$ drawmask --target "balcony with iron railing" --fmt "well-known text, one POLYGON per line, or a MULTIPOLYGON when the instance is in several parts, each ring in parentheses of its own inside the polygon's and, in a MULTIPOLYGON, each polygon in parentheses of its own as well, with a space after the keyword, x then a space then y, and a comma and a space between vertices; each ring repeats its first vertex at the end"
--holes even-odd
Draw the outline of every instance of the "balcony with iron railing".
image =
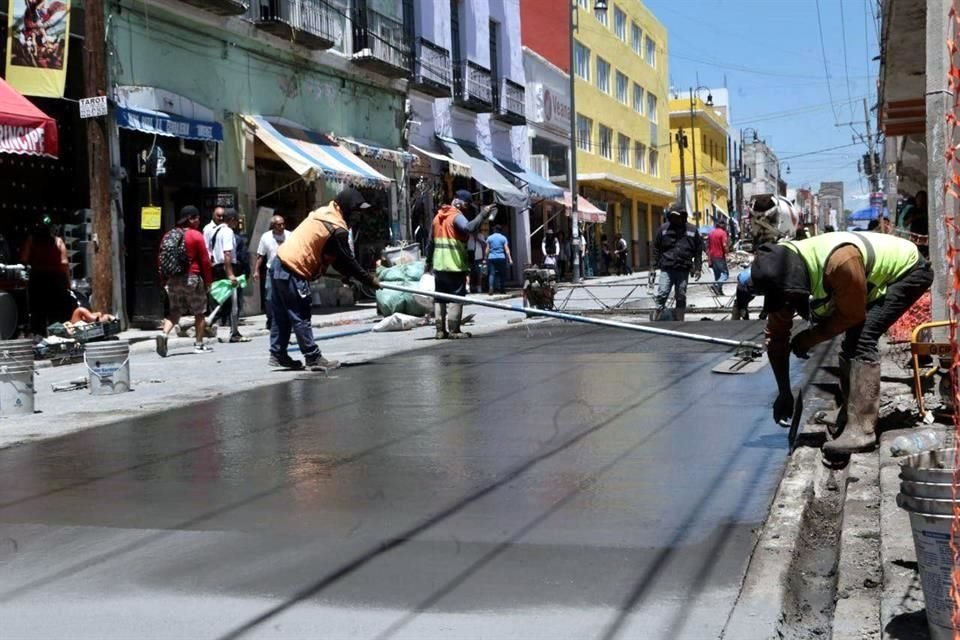
POLYGON ((185 3, 217 15, 225 16, 242 15, 248 11, 249 2, 245 0, 181 0, 185 3))
POLYGON ((346 19, 345 9, 325 0, 252 0, 245 16, 260 29, 314 50, 330 49, 342 42, 346 19))
POLYGON ((488 69, 472 61, 467 60, 454 65, 454 99, 456 104, 475 113, 490 113, 494 111, 494 94, 491 73, 488 69))
POLYGON ((412 75, 410 83, 411 88, 435 97, 448 97, 452 96, 453 74, 453 67, 449 51, 421 37, 417 42, 416 55, 413 61, 412 75))
POLYGON ((504 77, 501 81, 497 95, 497 108, 494 117, 498 120, 517 126, 526 124, 525 111, 525 90, 523 86, 504 77))
POLYGON ((353 60, 358 64, 388 77, 401 78, 408 76, 410 67, 410 46, 406 39, 404 27, 402 22, 368 8, 358 10, 355 15, 354 26, 354 49, 353 60))

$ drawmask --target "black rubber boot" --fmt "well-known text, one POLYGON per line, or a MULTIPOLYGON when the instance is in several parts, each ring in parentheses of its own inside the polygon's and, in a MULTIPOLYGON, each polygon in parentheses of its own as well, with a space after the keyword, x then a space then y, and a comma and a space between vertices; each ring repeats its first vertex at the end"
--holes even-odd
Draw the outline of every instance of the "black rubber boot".
POLYGON ((837 439, 826 442, 823 446, 824 453, 828 455, 846 454, 871 451, 877 446, 876 427, 879 413, 881 366, 879 362, 872 362, 854 359, 850 365, 850 383, 849 396, 846 404, 847 414, 846 424, 841 434, 837 439))

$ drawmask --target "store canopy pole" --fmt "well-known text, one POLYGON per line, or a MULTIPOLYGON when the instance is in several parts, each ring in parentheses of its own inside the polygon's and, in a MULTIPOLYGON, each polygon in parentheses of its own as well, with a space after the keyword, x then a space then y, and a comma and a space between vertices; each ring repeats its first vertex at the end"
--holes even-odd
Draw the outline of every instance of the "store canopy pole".
MULTIPOLYGON (((93 221, 94 263, 92 301, 94 310, 116 313, 117 309, 113 300, 112 204, 110 194, 110 148, 106 130, 109 119, 102 117, 86 118, 89 180, 89 198, 93 221)), ((85 97, 95 97, 106 95, 107 83, 105 44, 105 3, 101 2, 86 3, 84 16, 85 30, 83 62, 85 97)))
POLYGON ((279 192, 289 188, 294 185, 300 183, 298 182, 304 181, 304 177, 298 177, 298 178, 268 193, 261 196, 257 197, 257 203, 279 192))

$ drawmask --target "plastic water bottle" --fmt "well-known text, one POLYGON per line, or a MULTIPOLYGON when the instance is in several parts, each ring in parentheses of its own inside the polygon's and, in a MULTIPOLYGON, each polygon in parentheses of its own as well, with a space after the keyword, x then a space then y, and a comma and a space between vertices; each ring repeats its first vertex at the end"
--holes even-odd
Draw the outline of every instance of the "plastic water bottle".
POLYGON ((946 432, 941 430, 927 429, 920 429, 905 435, 897 436, 890 445, 890 451, 893 456, 904 456, 934 450, 943 447, 946 439, 946 432))

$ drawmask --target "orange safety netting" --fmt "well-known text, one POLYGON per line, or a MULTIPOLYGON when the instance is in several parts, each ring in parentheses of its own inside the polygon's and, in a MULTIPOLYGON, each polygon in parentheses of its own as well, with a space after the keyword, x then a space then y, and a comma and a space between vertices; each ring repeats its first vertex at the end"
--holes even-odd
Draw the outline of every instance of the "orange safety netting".
MULTIPOLYGON (((956 357, 958 352, 957 320, 960 316, 960 226, 957 215, 960 210, 960 132, 958 128, 960 116, 960 0, 953 0, 949 15, 950 32, 946 43, 950 59, 950 67, 948 73, 948 87, 954 97, 952 107, 946 115, 946 147, 945 160, 949 168, 948 177, 944 185, 945 196, 943 217, 946 229, 947 273, 948 280, 947 299, 950 323, 951 363, 950 370, 952 383, 953 415, 955 434, 955 442, 960 443, 960 400, 957 368, 960 364, 960 358, 956 357)), ((960 508, 956 507, 960 477, 960 459, 955 459, 952 487, 954 502, 951 542, 952 560, 952 586, 951 593, 954 604, 952 619, 954 640, 960 640, 960 508)))
POLYGON ((914 303, 912 307, 899 318, 887 331, 888 338, 891 343, 905 343, 911 340, 912 331, 921 324, 930 322, 932 317, 932 296, 928 290, 923 296, 914 303))

